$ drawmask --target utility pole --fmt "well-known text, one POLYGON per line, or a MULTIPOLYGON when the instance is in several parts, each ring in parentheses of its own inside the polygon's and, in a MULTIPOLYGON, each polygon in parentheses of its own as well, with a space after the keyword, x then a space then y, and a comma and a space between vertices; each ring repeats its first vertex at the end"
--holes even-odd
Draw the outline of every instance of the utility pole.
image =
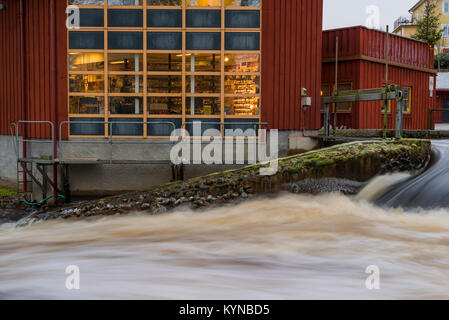
MULTIPOLYGON (((339 49, 339 38, 337 35, 336 40, 336 50, 335 69, 335 77, 334 92, 334 96, 337 96, 338 94, 338 69, 339 49)), ((337 105, 338 104, 334 103, 334 127, 333 131, 335 136, 337 133, 337 105)))
POLYGON ((385 90, 384 111, 384 119, 383 138, 386 139, 387 137, 387 133, 388 113, 388 101, 386 97, 387 97, 388 87, 389 67, 389 27, 387 24, 386 29, 386 49, 385 53, 386 65, 386 73, 385 90))

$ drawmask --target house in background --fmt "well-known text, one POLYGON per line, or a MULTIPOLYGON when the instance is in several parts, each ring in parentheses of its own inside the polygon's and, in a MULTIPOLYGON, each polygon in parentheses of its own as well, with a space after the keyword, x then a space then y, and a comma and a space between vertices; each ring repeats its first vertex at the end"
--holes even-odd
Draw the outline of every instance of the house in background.
MULTIPOLYGON (((386 32, 370 29, 360 26, 347 28, 323 31, 323 46, 322 91, 325 96, 332 95, 335 87, 335 66, 336 36, 339 40, 338 90, 347 90, 379 88, 385 84, 385 64, 386 32)), ((390 34, 389 41, 389 84, 396 84, 409 93, 404 109, 404 129, 409 130, 428 129, 430 121, 430 109, 434 107, 436 102, 435 81, 436 73, 433 68, 434 58, 434 51, 424 42, 390 34)), ((383 129, 383 122, 382 101, 372 102, 337 104, 337 127, 344 127, 350 129, 383 129)), ((397 105, 397 101, 391 101, 388 118, 388 127, 393 129, 395 125, 395 117, 397 105)))
MULTIPOLYGON (((395 21, 394 26, 394 34, 410 38, 410 37, 416 33, 417 29, 417 22, 424 16, 427 0, 420 0, 409 10, 410 16, 408 17, 400 17, 395 21)), ((437 4, 436 13, 440 15, 440 24, 443 31, 443 36, 438 45, 439 49, 443 52, 449 52, 449 0, 434 0, 437 4)), ((439 53, 436 49, 435 54, 439 53)))

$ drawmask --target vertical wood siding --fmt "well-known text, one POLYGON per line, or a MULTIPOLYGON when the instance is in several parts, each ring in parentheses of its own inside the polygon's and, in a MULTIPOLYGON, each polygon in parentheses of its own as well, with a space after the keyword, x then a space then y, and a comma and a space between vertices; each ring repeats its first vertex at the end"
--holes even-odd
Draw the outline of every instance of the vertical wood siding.
POLYGON ((264 0, 262 8, 262 84, 261 88, 262 98, 262 121, 269 123, 270 128, 285 130, 320 129, 320 102, 321 64, 320 56, 322 43, 321 39, 322 33, 322 0, 264 0), (312 106, 304 112, 300 106, 301 102, 301 88, 306 88, 312 99, 312 106))
MULTIPOLYGON (((53 121, 51 110, 50 86, 52 82, 50 78, 50 37, 49 0, 25 0, 25 48, 26 74, 26 120, 41 121, 53 121)), ((9 134, 9 126, 12 122, 25 119, 22 113, 20 67, 21 69, 20 54, 22 49, 20 45, 20 23, 19 8, 20 2, 15 0, 5 0, 5 10, 0 11, 0 110, 1 114, 0 125, 0 134, 4 135, 9 134)), ((57 97, 58 121, 67 120, 67 90, 65 85, 67 77, 67 58, 65 20, 65 10, 66 6, 64 1, 56 1, 57 37, 56 41, 57 49, 57 97)), ((42 125, 30 125, 28 133, 31 138, 47 138, 51 136, 49 127, 42 125)))
MULTIPOLYGON (((339 70, 338 74, 339 82, 352 82, 352 89, 380 88, 385 82, 385 64, 381 62, 385 59, 385 47, 386 33, 361 27, 352 27, 344 29, 331 30, 323 32, 323 66, 322 83, 334 83, 335 67, 335 38, 339 36, 339 70), (383 60, 371 62, 371 58, 383 60)), ((392 63, 389 68, 389 83, 412 88, 411 99, 411 114, 404 114, 404 130, 428 129, 430 121, 430 110, 436 103, 436 92, 434 87, 434 95, 430 98, 429 78, 435 76, 433 70, 433 49, 421 42, 397 36, 391 34, 390 39, 389 58, 392 63), (413 70, 417 67, 423 70, 413 70)), ((365 102, 353 104, 352 113, 339 114, 337 125, 357 129, 379 129, 383 128, 382 102, 365 102), (347 119, 350 114, 352 119, 347 119)), ((396 101, 392 101, 392 106, 388 121, 388 128, 394 128, 395 124, 396 101)))

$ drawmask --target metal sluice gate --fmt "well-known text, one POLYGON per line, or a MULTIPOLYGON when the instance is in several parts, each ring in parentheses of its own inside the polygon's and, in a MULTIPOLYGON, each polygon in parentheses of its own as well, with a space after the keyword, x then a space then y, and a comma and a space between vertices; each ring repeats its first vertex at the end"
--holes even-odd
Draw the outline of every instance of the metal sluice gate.
MULTIPOLYGON (((322 97, 322 103, 324 106, 325 117, 324 118, 324 129, 326 138, 330 136, 330 122, 331 118, 330 109, 330 104, 334 104, 334 131, 336 131, 337 111, 337 104, 341 103, 356 102, 383 101, 384 102, 394 100, 398 102, 396 113, 396 125, 395 132, 396 130, 395 138, 402 138, 403 134, 403 111, 404 99, 408 98, 398 85, 392 84, 385 87, 379 88, 354 90, 340 91, 333 96, 322 97)), ((383 107, 388 111, 388 105, 386 102, 383 107)), ((386 132, 386 123, 384 123, 384 132, 386 132)), ((385 113, 384 109, 383 113, 385 113)))

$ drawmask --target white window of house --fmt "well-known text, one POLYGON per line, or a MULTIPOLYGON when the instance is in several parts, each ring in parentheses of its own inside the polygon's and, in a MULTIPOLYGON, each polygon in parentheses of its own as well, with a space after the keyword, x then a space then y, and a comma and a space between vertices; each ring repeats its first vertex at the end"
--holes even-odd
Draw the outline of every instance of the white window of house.
POLYGON ((443 38, 449 38, 449 25, 447 24, 443 24, 442 27, 443 34, 443 38))
POLYGON ((419 19, 419 13, 417 10, 415 13, 414 19, 415 21, 413 22, 417 23, 419 19))
POLYGON ((443 1, 443 14, 449 14, 449 1, 443 1))

